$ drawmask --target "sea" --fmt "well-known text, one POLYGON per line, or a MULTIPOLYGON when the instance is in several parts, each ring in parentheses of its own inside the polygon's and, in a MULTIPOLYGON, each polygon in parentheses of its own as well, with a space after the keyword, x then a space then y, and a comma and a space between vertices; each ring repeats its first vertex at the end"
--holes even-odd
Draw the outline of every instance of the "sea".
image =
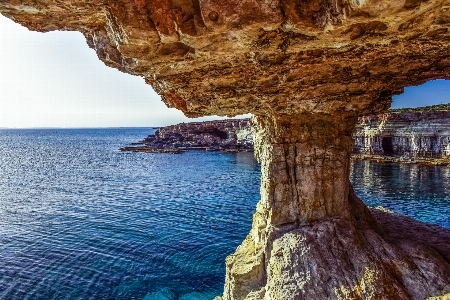
MULTIPOLYGON (((192 151, 181 154, 165 154, 122 152, 118 150, 153 133, 155 128, 109 128, 105 129, 0 129, 0 299, 69 299, 210 300, 222 294, 225 274, 225 258, 235 250, 249 232, 253 213, 259 197, 260 167, 251 153, 231 153, 192 151)), ((397 213, 450 228, 450 168, 442 166, 426 166, 356 161, 351 166, 351 180, 358 196, 371 206, 382 206, 397 213)))

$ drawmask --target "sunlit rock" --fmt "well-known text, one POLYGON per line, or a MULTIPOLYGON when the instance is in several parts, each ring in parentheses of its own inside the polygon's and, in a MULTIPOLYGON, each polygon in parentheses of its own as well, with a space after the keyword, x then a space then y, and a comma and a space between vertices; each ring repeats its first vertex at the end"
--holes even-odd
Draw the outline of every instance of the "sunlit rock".
MULTIPOLYGON (((143 0, 95 1, 1 0, 1 13, 34 31, 77 30, 84 34, 89 45, 107 65, 128 73, 141 76, 160 94, 167 105, 182 110, 187 116, 255 114, 255 152, 262 165, 261 198, 254 215, 252 230, 237 251, 226 259, 227 272, 223 299, 424 299, 450 293, 450 263, 445 250, 450 240, 448 229, 439 231, 440 243, 432 243, 421 234, 409 234, 411 226, 403 226, 407 221, 392 214, 388 221, 370 212, 354 194, 349 181, 349 161, 353 146, 352 135, 358 116, 381 113, 389 107, 392 95, 401 93, 405 86, 421 84, 430 79, 450 78, 450 3, 446 0, 354 0, 350 1, 334 0, 213 0, 143 0), (388 228, 397 223, 397 232, 390 234, 388 228)), ((422 224, 413 228, 434 235, 422 224)))
POLYGON ((363 156, 369 157, 379 155, 401 158, 406 162, 413 162, 418 159, 427 159, 439 161, 450 161, 450 111, 446 110, 442 111, 417 111, 391 112, 373 116, 362 117, 356 128, 354 152, 363 156))

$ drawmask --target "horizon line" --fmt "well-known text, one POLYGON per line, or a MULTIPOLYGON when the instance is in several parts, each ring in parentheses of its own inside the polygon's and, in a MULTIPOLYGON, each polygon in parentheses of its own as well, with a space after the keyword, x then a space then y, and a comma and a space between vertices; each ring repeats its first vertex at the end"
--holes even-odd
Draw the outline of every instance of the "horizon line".
POLYGON ((163 126, 111 126, 91 127, 55 127, 49 126, 51 127, 0 127, 0 130, 5 129, 120 129, 125 128, 123 129, 140 128, 156 128, 165 127, 163 126))

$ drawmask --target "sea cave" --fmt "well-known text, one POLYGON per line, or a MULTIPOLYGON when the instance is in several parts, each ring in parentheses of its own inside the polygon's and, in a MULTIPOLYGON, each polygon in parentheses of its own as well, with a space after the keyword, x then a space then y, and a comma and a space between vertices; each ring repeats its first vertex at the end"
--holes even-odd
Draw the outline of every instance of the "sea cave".
MULTIPOLYGON (((0 13, 31 30, 44 32, 55 30, 80 31, 104 63, 123 72, 143 77, 170 107, 175 107, 190 117, 212 115, 231 116, 252 113, 255 136, 255 154, 261 165, 261 198, 256 208, 251 231, 239 247, 225 260, 227 271, 222 299, 448 299, 450 295, 450 230, 442 228, 437 230, 417 221, 366 207, 354 193, 349 179, 350 157, 353 147, 352 134, 360 116, 385 112, 391 104, 392 96, 401 93, 405 87, 421 84, 431 79, 450 79, 450 6, 448 0, 360 1, 289 0, 239 1, 155 0, 85 1, 9 0, 0 2, 0 13)), ((393 154, 392 142, 383 141, 384 152, 393 154)))

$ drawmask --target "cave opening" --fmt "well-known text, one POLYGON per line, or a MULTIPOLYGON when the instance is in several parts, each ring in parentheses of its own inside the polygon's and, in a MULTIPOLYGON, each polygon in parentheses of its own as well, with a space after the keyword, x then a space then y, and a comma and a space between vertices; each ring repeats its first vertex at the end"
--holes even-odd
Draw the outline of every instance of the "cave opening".
POLYGON ((227 132, 220 130, 216 128, 215 127, 211 133, 214 136, 216 136, 222 139, 227 139, 228 137, 228 136, 227 132))
MULTIPOLYGON (((385 112, 391 100, 391 95, 400 92, 406 84, 417 84, 427 79, 450 75, 448 29, 442 4, 446 0, 431 0, 425 5, 411 5, 409 0, 393 8, 387 0, 364 0, 364 24, 359 13, 352 16, 342 13, 353 8, 345 1, 332 8, 326 7, 312 17, 318 22, 310 23, 308 14, 300 14, 280 0, 256 9, 251 5, 232 5, 222 0, 214 4, 199 2, 200 7, 187 5, 202 14, 209 12, 208 30, 195 30, 187 25, 196 13, 188 13, 188 22, 181 22, 183 15, 166 7, 179 7, 176 0, 165 1, 161 7, 154 3, 156 14, 137 1, 121 1, 100 6, 95 10, 81 0, 69 8, 50 1, 28 1, 31 5, 18 5, 22 0, 12 3, 1 1, 0 10, 33 30, 68 29, 82 31, 89 44, 106 64, 128 73, 144 77, 146 82, 154 87, 168 106, 179 108, 188 116, 225 115, 252 112, 255 116, 255 153, 261 164, 261 198, 256 207, 251 230, 241 245, 227 259, 223 299, 289 299, 370 298, 424 299, 450 292, 450 258, 435 254, 447 253, 445 248, 418 239, 421 225, 387 212, 371 210, 357 197, 349 180, 352 141, 351 134, 359 116, 385 112), (166 51, 184 41, 197 52, 166 51), (302 34, 295 29, 297 25, 302 27, 302 34)), ((382 141, 385 154, 394 153, 392 137, 382 141)), ((321 5, 321 0, 309 0, 310 5, 321 5)), ((436 236, 435 241, 450 240, 444 236, 436 236)), ((178 173, 179 166, 174 164, 173 170, 178 173)), ((429 236, 427 230, 420 238, 429 236)))
POLYGON ((388 156, 392 156, 394 155, 393 142, 393 138, 389 136, 390 137, 383 137, 382 140, 382 147, 384 154, 388 156))

